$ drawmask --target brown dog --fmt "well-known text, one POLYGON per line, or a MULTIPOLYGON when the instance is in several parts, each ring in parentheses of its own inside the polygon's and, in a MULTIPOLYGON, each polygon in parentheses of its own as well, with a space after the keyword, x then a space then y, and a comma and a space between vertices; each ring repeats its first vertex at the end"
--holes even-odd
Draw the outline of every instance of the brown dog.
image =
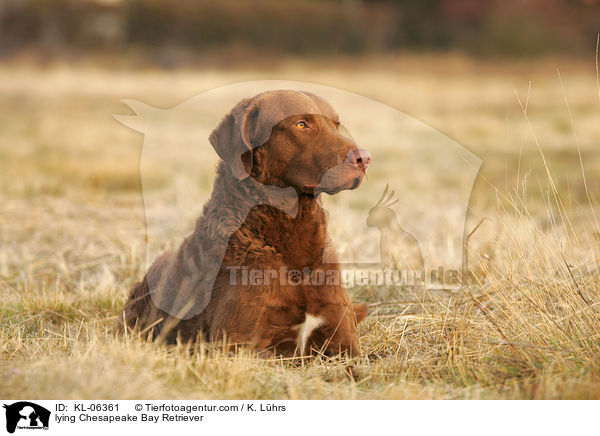
POLYGON ((266 92, 239 102, 211 134, 209 140, 223 161, 219 165, 212 195, 196 224, 195 230, 175 252, 165 253, 154 262, 143 281, 136 284, 131 291, 123 312, 124 324, 170 342, 195 339, 200 333, 205 340, 217 340, 225 335, 230 342, 251 344, 259 350, 284 355, 304 354, 316 349, 329 354, 346 352, 353 356, 360 354, 355 325, 366 316, 366 306, 353 304, 340 281, 339 268, 328 248, 325 214, 318 199, 321 192, 333 194, 345 189, 355 189, 361 182, 371 159, 369 153, 338 132, 338 116, 328 102, 313 94, 286 90, 266 92))

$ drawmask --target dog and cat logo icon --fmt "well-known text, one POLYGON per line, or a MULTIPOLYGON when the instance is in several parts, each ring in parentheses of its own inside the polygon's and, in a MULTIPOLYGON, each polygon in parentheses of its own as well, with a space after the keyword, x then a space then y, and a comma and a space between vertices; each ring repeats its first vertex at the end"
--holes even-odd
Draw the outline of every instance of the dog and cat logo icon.
POLYGON ((16 429, 42 429, 46 430, 48 429, 51 412, 45 408, 32 402, 21 401, 8 405, 4 405, 6 416, 6 429, 10 434, 14 433, 16 429))

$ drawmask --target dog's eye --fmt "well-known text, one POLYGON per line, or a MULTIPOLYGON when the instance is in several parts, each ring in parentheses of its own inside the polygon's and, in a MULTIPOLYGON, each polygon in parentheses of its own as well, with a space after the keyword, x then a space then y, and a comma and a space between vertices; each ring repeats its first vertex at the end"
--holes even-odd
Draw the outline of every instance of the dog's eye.
POLYGON ((299 121, 294 125, 297 127, 301 129, 305 129, 309 128, 307 122, 305 121, 299 121))

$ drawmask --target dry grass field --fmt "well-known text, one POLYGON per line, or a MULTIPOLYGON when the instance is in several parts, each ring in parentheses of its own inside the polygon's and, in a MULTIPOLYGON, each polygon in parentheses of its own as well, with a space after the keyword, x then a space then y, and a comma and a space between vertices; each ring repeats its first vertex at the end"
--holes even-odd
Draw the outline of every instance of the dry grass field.
MULTIPOLYGON (((0 398, 131 399, 138 398, 289 399, 600 399, 600 228, 597 221, 600 186, 600 91, 594 60, 476 61, 455 56, 419 57, 308 62, 289 60, 270 66, 214 70, 100 70, 87 65, 37 67, 21 64, 0 67, 0 398), (414 300, 362 286, 349 289, 355 300, 370 303, 371 313, 359 327, 363 356, 356 361, 360 379, 350 380, 340 359, 317 358, 303 362, 260 359, 250 353, 229 354, 213 343, 190 350, 185 344, 172 348, 115 333, 115 321, 130 287, 145 271, 146 229, 139 170, 143 136, 114 121, 112 113, 131 113, 119 100, 132 97, 158 107, 172 107, 202 91, 229 83, 259 79, 284 79, 314 82, 341 88, 381 101, 433 126, 480 156, 484 161, 472 195, 467 231, 486 218, 469 242, 469 280, 461 290, 446 295, 428 294, 414 300)), ((158 201, 168 196, 169 173, 157 164, 150 184, 158 201)), ((350 214, 373 206, 357 192, 354 200, 337 204, 350 214)), ((208 192, 215 166, 213 161, 198 173, 199 191, 208 192)), ((433 169, 431 184, 453 178, 433 169)), ((176 238, 165 238, 164 246, 177 244, 176 238)))

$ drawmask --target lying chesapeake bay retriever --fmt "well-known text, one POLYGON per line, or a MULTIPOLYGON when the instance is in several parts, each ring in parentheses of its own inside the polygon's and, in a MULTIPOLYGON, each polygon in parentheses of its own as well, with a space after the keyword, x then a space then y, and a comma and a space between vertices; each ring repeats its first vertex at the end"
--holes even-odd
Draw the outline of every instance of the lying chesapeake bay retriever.
POLYGON ((153 263, 144 279, 133 287, 123 311, 123 323, 129 327, 169 342, 193 340, 199 337, 209 340, 219 340, 226 337, 229 342, 249 344, 261 352, 287 356, 310 353, 316 350, 328 354, 347 353, 353 357, 360 354, 355 325, 366 316, 366 305, 353 305, 340 280, 339 267, 328 245, 325 214, 319 199, 321 193, 333 194, 360 186, 371 159, 369 153, 340 133, 338 116, 327 101, 311 93, 287 90, 265 92, 239 102, 210 135, 209 140, 221 158, 211 198, 206 204, 193 232, 176 251, 163 254, 153 263))

